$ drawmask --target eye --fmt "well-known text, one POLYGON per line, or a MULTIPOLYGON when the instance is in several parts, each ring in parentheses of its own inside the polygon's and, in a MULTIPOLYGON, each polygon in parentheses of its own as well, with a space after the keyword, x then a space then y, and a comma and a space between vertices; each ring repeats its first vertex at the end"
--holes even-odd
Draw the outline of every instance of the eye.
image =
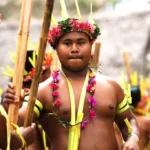
POLYGON ((83 41, 78 41, 78 44, 81 45, 85 44, 85 41, 81 40, 83 41))
POLYGON ((71 42, 67 41, 69 42, 64 42, 63 44, 67 46, 70 46, 71 44, 71 42))

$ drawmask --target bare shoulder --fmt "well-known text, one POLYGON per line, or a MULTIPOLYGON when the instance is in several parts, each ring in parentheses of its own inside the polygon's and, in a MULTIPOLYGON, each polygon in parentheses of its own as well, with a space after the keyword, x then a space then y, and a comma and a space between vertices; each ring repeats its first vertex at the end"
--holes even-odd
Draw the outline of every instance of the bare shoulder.
POLYGON ((116 89, 117 90, 122 89, 119 83, 115 80, 110 77, 102 75, 103 74, 97 73, 96 76, 96 82, 99 84, 105 84, 106 86, 110 86, 116 89))
POLYGON ((47 100, 47 94, 48 96, 51 92, 50 82, 51 83, 52 82, 52 78, 48 78, 47 80, 39 84, 38 92, 37 96, 38 100, 40 100, 43 104, 45 100, 46 98, 47 100))
POLYGON ((96 76, 96 81, 98 88, 102 88, 106 89, 107 93, 109 92, 113 92, 116 96, 116 98, 119 104, 123 99, 124 97, 124 95, 123 91, 119 83, 115 80, 110 77, 102 75, 103 74, 97 73, 96 76))

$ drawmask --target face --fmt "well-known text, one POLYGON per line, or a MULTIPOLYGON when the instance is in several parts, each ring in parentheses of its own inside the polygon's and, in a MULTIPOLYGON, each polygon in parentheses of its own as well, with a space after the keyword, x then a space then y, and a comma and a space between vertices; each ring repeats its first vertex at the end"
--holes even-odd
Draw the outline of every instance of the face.
POLYGON ((81 71, 88 67, 89 63, 90 63, 91 55, 92 44, 90 40, 89 41, 89 37, 86 33, 80 32, 69 32, 71 33, 67 33, 60 38, 58 43, 57 50, 58 56, 63 67, 71 71, 81 71))

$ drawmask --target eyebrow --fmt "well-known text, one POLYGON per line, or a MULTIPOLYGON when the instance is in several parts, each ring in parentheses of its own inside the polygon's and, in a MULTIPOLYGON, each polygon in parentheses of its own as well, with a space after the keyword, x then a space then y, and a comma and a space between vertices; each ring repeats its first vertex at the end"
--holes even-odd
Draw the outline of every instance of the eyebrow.
MULTIPOLYGON (((62 41, 74 41, 74 39, 71 39, 67 38, 62 41)), ((87 40, 84 38, 77 38, 79 39, 75 39, 76 41, 87 40)))

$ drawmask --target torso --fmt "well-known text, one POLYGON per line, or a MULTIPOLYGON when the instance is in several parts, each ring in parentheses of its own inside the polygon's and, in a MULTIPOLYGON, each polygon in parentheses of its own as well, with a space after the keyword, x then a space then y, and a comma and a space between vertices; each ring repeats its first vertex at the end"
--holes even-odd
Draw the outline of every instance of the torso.
MULTIPOLYGON (((82 149, 91 150, 117 150, 118 148, 115 137, 114 132, 113 126, 114 118, 116 110, 117 100, 116 92, 111 81, 105 79, 101 75, 97 75, 96 78, 96 91, 94 96, 95 96, 97 103, 96 107, 94 109, 96 113, 96 117, 92 120, 90 120, 86 128, 81 130, 81 135, 80 139, 79 150, 84 150, 82 149)), ((51 140, 51 150, 65 150, 67 149, 68 141, 68 129, 63 127, 64 126, 60 125, 53 115, 47 116, 44 113, 40 118, 43 125, 43 127, 49 136, 51 140)), ((67 84, 65 79, 61 75, 58 91, 60 95, 59 98, 61 102, 60 108, 57 110, 57 114, 62 118, 65 120, 70 121, 71 108, 70 107, 70 101, 68 89, 67 84)), ((43 102, 44 106, 44 107, 48 113, 52 113, 52 89, 49 84, 48 82, 45 86, 45 94, 43 102)), ((81 92, 83 83, 85 81, 81 80, 79 81, 71 80, 69 81, 71 82, 74 92, 75 97, 76 113, 78 106, 81 92)), ((89 94, 87 92, 84 104, 84 118, 88 116, 89 112, 89 105, 88 98, 89 94)))

